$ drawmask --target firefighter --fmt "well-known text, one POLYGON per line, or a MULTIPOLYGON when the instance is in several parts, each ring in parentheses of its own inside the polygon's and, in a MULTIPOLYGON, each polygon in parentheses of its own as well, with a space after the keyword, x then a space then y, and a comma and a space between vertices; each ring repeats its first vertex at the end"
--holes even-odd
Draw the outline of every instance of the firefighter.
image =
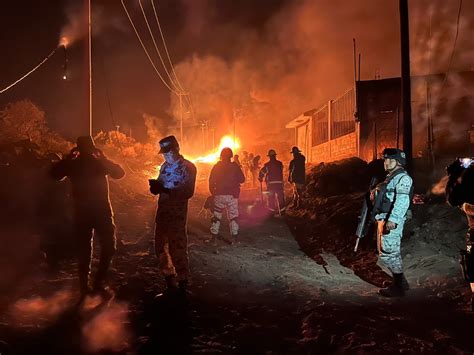
POLYGON ((238 200, 240 193, 240 185, 245 182, 245 177, 240 167, 235 161, 230 162, 234 152, 229 148, 223 148, 220 154, 220 161, 212 168, 209 179, 209 189, 212 196, 214 196, 213 216, 211 220, 210 232, 214 240, 218 236, 224 209, 226 209, 228 214, 230 229, 233 240, 238 236, 239 228, 237 219, 239 215, 238 204, 238 200))
POLYGON ((266 186, 269 193, 268 208, 272 211, 278 210, 279 213, 285 210, 284 194, 283 185, 283 166, 282 162, 276 159, 277 154, 274 149, 270 149, 267 154, 269 161, 265 163, 259 172, 258 180, 261 182, 265 180, 266 186), (276 207, 276 202, 278 204, 276 207))
POLYGON ((300 153, 302 152, 295 146, 290 150, 294 158, 290 161, 289 170, 289 175, 288 180, 293 186, 293 201, 291 207, 294 208, 299 208, 301 201, 301 197, 303 190, 305 182, 305 157, 300 153))
POLYGON ((50 172, 52 177, 57 180, 61 180, 67 177, 71 182, 74 205, 75 232, 78 250, 79 277, 81 296, 85 297, 89 292, 97 292, 105 295, 110 294, 109 290, 102 285, 105 281, 108 269, 116 249, 115 228, 112 208, 110 202, 109 195, 108 176, 114 179, 121 179, 125 174, 124 170, 118 165, 106 158, 102 151, 96 148, 92 137, 88 136, 77 137, 77 146, 63 159, 53 164, 50 172), (98 239, 101 249, 99 265, 91 289, 89 280, 91 256, 91 243, 93 235, 98 239))
POLYGON ((474 311, 474 225, 474 160, 467 158, 463 159, 456 159, 451 165, 447 167, 448 181, 446 188, 446 195, 448 203, 453 206, 459 207, 466 214, 468 225, 468 230, 466 234, 466 250, 461 251, 461 263, 466 281, 470 283, 471 293, 471 311, 474 311))
POLYGON ((178 142, 174 136, 168 136, 159 141, 160 150, 158 154, 163 154, 165 161, 161 167, 158 178, 149 180, 151 194, 159 195, 155 223, 155 251, 159 261, 159 265, 166 282, 166 290, 157 297, 173 294, 178 291, 185 295, 188 282, 189 271, 187 229, 188 200, 194 195, 196 175, 196 167, 179 153, 180 149, 178 142))
POLYGON ((383 150, 384 170, 388 173, 385 181, 377 185, 376 189, 371 194, 372 199, 380 201, 380 205, 374 206, 376 210, 375 220, 377 221, 377 246, 379 257, 379 261, 392 272, 393 278, 392 283, 387 287, 379 290, 380 295, 386 297, 401 297, 410 288, 404 275, 401 254, 401 242, 405 220, 411 203, 411 199, 413 192, 413 186, 412 179, 405 170, 406 160, 406 154, 398 148, 387 148, 383 150), (381 194, 381 198, 375 198, 377 194, 381 194))

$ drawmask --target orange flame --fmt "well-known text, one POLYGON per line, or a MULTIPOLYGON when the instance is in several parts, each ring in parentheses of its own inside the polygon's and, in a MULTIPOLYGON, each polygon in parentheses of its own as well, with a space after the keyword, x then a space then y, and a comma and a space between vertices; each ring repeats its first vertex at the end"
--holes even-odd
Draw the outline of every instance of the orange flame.
POLYGON ((221 150, 226 147, 232 149, 234 153, 241 147, 239 139, 236 136, 235 141, 232 136, 228 135, 221 138, 219 146, 215 151, 205 156, 201 156, 196 158, 191 158, 190 160, 195 163, 197 162, 210 164, 215 163, 219 160, 221 150))

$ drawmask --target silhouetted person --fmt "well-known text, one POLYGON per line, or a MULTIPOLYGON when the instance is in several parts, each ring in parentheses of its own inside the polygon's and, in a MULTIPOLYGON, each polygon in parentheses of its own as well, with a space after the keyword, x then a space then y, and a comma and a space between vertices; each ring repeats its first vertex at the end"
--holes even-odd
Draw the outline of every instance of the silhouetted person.
POLYGON ((242 164, 240 160, 239 155, 235 154, 233 157, 233 162, 235 162, 241 170, 243 169, 242 164))
POLYGON ((260 159, 261 159, 260 155, 256 155, 254 158, 252 154, 250 154, 249 159, 249 166, 250 172, 252 176, 252 187, 256 187, 257 183, 258 176, 260 168, 260 159))
POLYGON ((209 189, 212 196, 214 196, 213 216, 211 220, 211 225, 210 229, 211 233, 214 238, 218 237, 222 217, 225 209, 227 209, 231 234, 234 238, 238 236, 239 228, 237 219, 239 215, 238 204, 238 200, 240 193, 240 185, 245 182, 245 177, 240 167, 235 160, 231 162, 233 151, 229 148, 223 148, 220 154, 220 161, 215 164, 211 171, 209 179, 209 189))
POLYGON ((188 201, 194 194, 196 175, 196 167, 179 153, 179 144, 174 136, 168 136, 159 141, 160 149, 159 154, 163 154, 165 161, 161 166, 158 178, 149 180, 151 193, 155 195, 159 194, 158 205, 156 216, 155 241, 155 248, 161 271, 165 277, 167 289, 157 296, 169 295, 177 291, 176 278, 178 282, 179 290, 185 295, 188 281, 189 271, 187 228, 188 201))
POLYGON ((111 261, 116 249, 115 228, 112 209, 109 197, 108 175, 114 179, 121 179, 125 174, 124 170, 118 165, 106 158, 102 152, 95 147, 93 140, 90 136, 82 136, 77 139, 77 147, 73 148, 68 156, 52 165, 51 174, 54 179, 61 180, 67 177, 71 181, 72 193, 74 204, 75 230, 77 241, 79 264, 79 275, 80 289, 83 297, 91 291, 89 283, 92 236, 97 237, 100 245, 101 251, 98 269, 92 284, 92 291, 102 293, 106 292, 103 285, 111 261))
POLYGON ((258 178, 261 183, 265 179, 267 190, 270 194, 268 202, 268 207, 271 211, 275 211, 276 208, 275 203, 275 196, 279 204, 278 208, 280 212, 285 210, 285 208, 283 183, 283 166, 282 162, 276 159, 277 152, 271 148, 268 152, 269 161, 265 163, 261 170, 260 170, 258 178))
POLYGON ((457 159, 447 167, 448 181, 446 188, 446 197, 449 204, 460 208, 466 214, 468 225, 468 230, 466 234, 466 249, 461 251, 461 264, 463 268, 464 278, 470 283, 471 293, 471 310, 474 311, 474 223, 474 161, 468 158, 461 160, 457 159))
POLYGON ((293 201, 291 207, 297 208, 300 206, 301 198, 305 182, 305 157, 301 153, 297 146, 293 146, 291 152, 294 158, 290 161, 289 170, 289 175, 288 180, 293 186, 293 201))

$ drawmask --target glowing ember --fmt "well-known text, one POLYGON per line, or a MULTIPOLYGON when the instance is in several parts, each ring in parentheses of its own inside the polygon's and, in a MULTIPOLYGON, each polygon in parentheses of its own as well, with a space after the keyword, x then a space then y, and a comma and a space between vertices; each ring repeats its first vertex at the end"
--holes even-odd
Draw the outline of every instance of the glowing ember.
POLYGON ((235 154, 240 147, 240 143, 238 138, 234 138, 229 135, 222 137, 220 142, 219 147, 213 152, 205 156, 198 157, 193 159, 193 158, 189 159, 193 162, 198 162, 211 164, 217 162, 219 159, 221 150, 227 147, 232 149, 235 154))
POLYGON ((60 42, 60 46, 62 46, 67 47, 69 43, 69 41, 67 37, 61 37, 60 42))

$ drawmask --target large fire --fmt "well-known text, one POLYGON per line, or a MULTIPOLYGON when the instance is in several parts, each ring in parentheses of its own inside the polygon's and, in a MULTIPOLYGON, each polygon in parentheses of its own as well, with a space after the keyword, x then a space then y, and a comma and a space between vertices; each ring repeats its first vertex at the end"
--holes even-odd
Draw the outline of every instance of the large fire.
POLYGON ((228 135, 221 138, 219 146, 217 149, 205 156, 201 156, 196 158, 189 158, 194 163, 206 163, 210 164, 215 163, 219 160, 221 150, 227 147, 232 149, 235 154, 240 147, 240 143, 238 139, 228 135))
MULTIPOLYGON (((228 135, 221 138, 220 142, 219 147, 212 152, 204 156, 194 157, 185 154, 185 157, 194 163, 214 164, 218 161, 220 157, 220 153, 222 149, 227 147, 232 149, 234 154, 241 148, 240 141, 236 136, 235 141, 232 136, 228 135)), ((160 169, 160 165, 154 167, 151 171, 144 171, 145 175, 146 175, 150 178, 156 178, 159 174, 160 169)))

